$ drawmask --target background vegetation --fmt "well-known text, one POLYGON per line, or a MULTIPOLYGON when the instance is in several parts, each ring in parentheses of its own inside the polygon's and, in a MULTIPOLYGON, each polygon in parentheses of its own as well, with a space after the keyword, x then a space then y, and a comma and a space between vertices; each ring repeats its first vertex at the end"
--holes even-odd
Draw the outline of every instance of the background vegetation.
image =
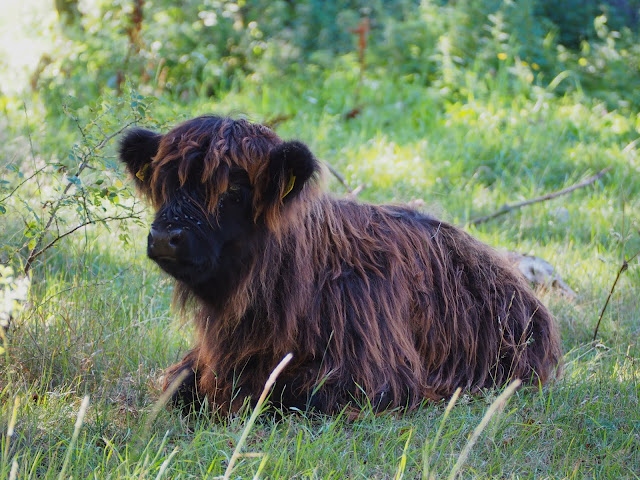
MULTIPOLYGON (((563 379, 545 389, 519 390, 483 432, 467 458, 461 452, 498 392, 461 397, 448 414, 444 404, 430 404, 406 415, 365 415, 359 419, 263 415, 249 435, 246 449, 259 455, 242 457, 234 477, 303 478, 439 478, 458 473, 467 478, 640 478, 640 301, 640 218, 640 48, 638 40, 638 1, 458 0, 291 1, 161 0, 73 1, 40 2, 4 3, 0 26, 0 328, 0 478, 211 478, 223 474, 249 415, 216 421, 205 415, 185 420, 175 412, 156 408, 160 370, 180 357, 191 341, 190 327, 175 320, 170 310, 171 282, 144 257, 148 211, 134 197, 113 152, 120 131, 133 124, 163 130, 181 120, 205 112, 240 115, 271 125, 283 138, 300 138, 344 176, 350 189, 364 186, 358 198, 374 202, 419 200, 427 209, 499 248, 540 256, 554 264, 578 296, 570 299, 549 288, 539 293, 556 314, 562 333, 566 365, 563 379), (520 209, 476 226, 471 220, 508 204, 565 188, 609 166, 611 170, 596 183, 566 196, 520 209), (81 422, 75 423, 85 394, 90 397, 81 422), (364 44, 354 31, 370 27, 364 44), (602 315, 596 341, 591 338, 602 315)), ((327 187, 340 195, 347 189, 330 176, 327 187)))

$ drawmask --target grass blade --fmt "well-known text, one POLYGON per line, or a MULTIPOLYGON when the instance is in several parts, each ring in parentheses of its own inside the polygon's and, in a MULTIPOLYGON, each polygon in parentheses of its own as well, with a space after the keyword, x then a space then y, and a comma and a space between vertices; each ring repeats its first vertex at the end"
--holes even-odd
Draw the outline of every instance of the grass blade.
POLYGON ((178 452, 178 447, 175 447, 174 449, 169 456, 165 459, 160 468, 157 477, 156 475, 156 480, 160 480, 168 467, 169 464, 172 459, 178 452))
POLYGON ((461 388, 459 386, 456 390, 449 401, 444 413, 436 434, 427 451, 427 445, 425 445, 423 469, 423 478, 428 480, 430 473, 430 467, 433 457, 433 453, 441 435, 445 423, 457 400, 461 392, 461 388))
POLYGON ((76 421, 72 438, 67 450, 62 468, 58 476, 58 480, 64 480, 67 467, 71 457, 72 452, 74 448, 76 442, 88 408, 89 402, 89 395, 85 395, 82 401, 79 411, 78 416, 76 421))
POLYGON ((447 480, 454 480, 457 476, 468 457, 471 450, 477 441, 480 435, 496 412, 501 409, 521 384, 521 380, 516 379, 507 387, 489 407, 478 426, 474 430, 472 435, 463 449, 456 462, 447 480))
POLYGON ((255 422, 261 410, 262 405, 265 401, 270 390, 279 375, 293 357, 293 353, 288 353, 280 362, 272 372, 269 377, 252 413, 243 431, 230 460, 227 468, 222 478, 225 480, 229 480, 236 462, 241 455, 241 451, 249 433, 255 422))
POLYGON ((413 433, 413 428, 409 432, 408 437, 406 441, 398 468, 395 477, 394 475, 394 480, 402 480, 406 466, 407 458, 407 452, 410 441, 413 433))

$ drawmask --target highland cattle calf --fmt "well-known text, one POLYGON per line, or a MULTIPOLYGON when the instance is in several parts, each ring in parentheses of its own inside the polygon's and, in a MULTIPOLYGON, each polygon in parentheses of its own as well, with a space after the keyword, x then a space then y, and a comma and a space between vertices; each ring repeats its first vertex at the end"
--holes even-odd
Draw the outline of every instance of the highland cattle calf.
POLYGON ((241 120, 204 115, 183 123, 164 135, 141 129, 128 130, 121 143, 119 154, 143 196, 151 200, 156 212, 148 237, 148 256, 175 279, 179 301, 193 306, 197 333, 196 345, 181 362, 167 370, 167 387, 176 382, 173 400, 186 408, 206 397, 220 412, 235 412, 248 396, 256 401, 271 370, 290 351, 295 356, 278 380, 270 401, 285 408, 311 409, 329 414, 349 405, 371 404, 376 409, 413 407, 426 399, 438 400, 451 395, 458 386, 470 392, 502 385, 514 377, 537 385, 555 376, 562 353, 554 320, 526 283, 498 253, 456 227, 404 206, 374 205, 333 197, 321 190, 318 180, 321 167, 304 143, 283 141, 267 127, 241 120))

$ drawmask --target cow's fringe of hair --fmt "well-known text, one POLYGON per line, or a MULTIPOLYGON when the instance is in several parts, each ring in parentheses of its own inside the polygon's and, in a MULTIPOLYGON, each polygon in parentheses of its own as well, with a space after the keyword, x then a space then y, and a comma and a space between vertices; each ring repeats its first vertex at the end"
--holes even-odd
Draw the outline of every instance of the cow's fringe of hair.
MULTIPOLYGON (((293 210, 284 208, 283 195, 286 190, 288 178, 271 179, 266 173, 270 151, 283 140, 266 126, 251 123, 245 120, 211 116, 202 116, 177 126, 161 139, 157 153, 152 160, 152 173, 149 196, 156 209, 169 201, 173 192, 191 182, 189 186, 204 189, 204 209, 215 216, 220 196, 227 191, 232 170, 239 169, 247 173, 253 189, 253 208, 256 222, 263 222, 279 239, 281 231, 279 225, 287 220, 293 210), (281 193, 274 201, 266 202, 264 195, 269 182, 280 182, 276 190, 281 193)), ((303 199, 310 194, 314 195, 319 189, 319 179, 315 175, 298 195, 303 199)))
MULTIPOLYGON (((269 151, 283 141, 272 131, 263 125, 251 123, 243 119, 237 120, 212 116, 201 116, 196 121, 191 120, 177 126, 161 139, 157 153, 152 161, 151 196, 152 203, 157 207, 165 203, 178 186, 183 187, 190 181, 197 179, 199 184, 205 189, 205 199, 207 210, 211 213, 215 213, 219 198, 228 188, 230 172, 234 168, 239 168, 248 173, 251 184, 256 185, 266 169, 269 151)), ((261 205, 261 198, 258 194, 254 199, 255 205, 261 205)))

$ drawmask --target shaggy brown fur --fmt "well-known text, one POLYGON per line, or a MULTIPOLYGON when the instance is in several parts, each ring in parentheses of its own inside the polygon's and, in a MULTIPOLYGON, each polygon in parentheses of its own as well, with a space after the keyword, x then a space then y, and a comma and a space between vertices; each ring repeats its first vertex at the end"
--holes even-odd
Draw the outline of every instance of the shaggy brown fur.
POLYGON ((226 243, 216 264, 214 277, 203 283, 176 275, 183 302, 192 295, 196 300, 197 345, 181 362, 168 370, 169 383, 186 369, 191 375, 178 390, 178 400, 189 402, 205 396, 223 411, 235 411, 247 396, 256 400, 272 368, 290 351, 295 358, 278 380, 272 400, 285 406, 335 412, 351 402, 362 405, 369 401, 375 408, 414 407, 424 399, 440 399, 451 395, 458 386, 472 392, 501 385, 513 378, 544 383, 555 375, 561 356, 558 334, 552 316, 531 291, 523 278, 497 253, 458 228, 405 207, 369 205, 335 198, 321 191, 316 179, 319 166, 303 144, 283 141, 266 127, 228 118, 201 117, 182 124, 164 136, 136 130, 124 139, 120 153, 144 194, 150 197, 158 212, 157 224, 163 211, 183 191, 209 217, 208 236, 220 235, 213 226, 220 214, 220 203, 239 171, 248 178, 251 195, 250 224, 239 239, 226 243), (190 192, 200 188, 205 192, 198 197, 190 192), (295 174, 293 190, 287 191, 295 174))

